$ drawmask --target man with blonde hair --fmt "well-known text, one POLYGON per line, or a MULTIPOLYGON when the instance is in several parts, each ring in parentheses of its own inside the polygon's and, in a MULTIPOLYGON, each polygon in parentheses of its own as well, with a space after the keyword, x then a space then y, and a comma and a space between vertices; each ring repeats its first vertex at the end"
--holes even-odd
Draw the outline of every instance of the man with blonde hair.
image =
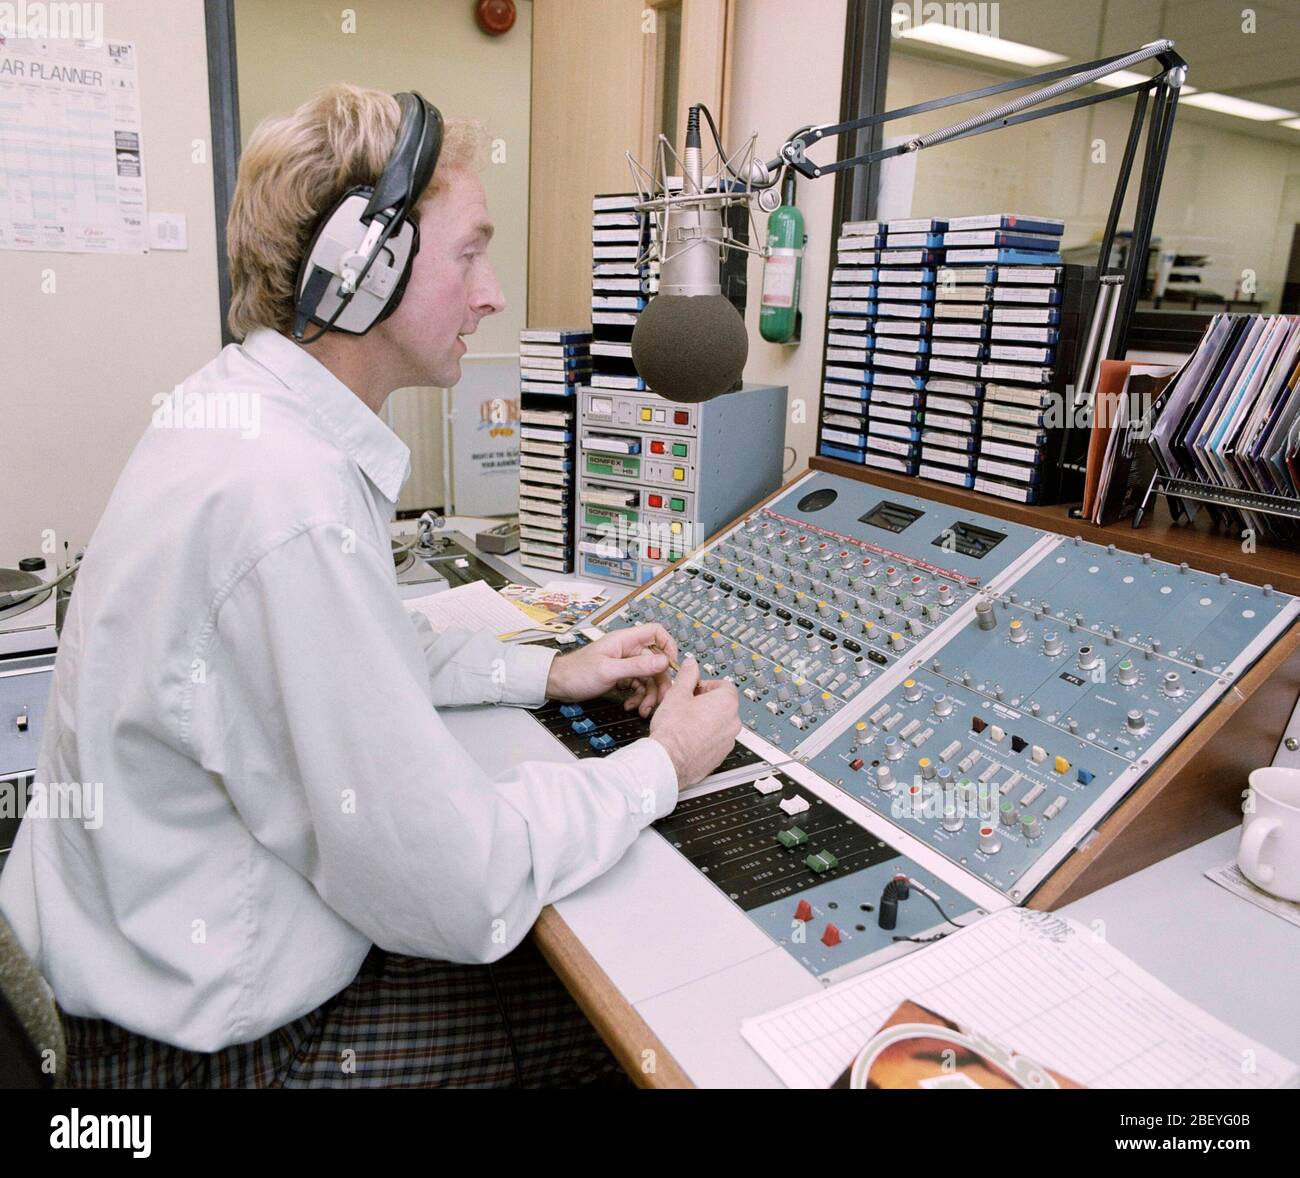
POLYGON ((37 773, 43 780, 103 782, 102 823, 27 819, 0 882, 0 907, 57 995, 68 1035, 67 1079, 77 1085, 320 1086, 579 1083, 608 1071, 610 1057, 525 937, 541 909, 612 867, 640 832, 723 759, 739 729, 734 686, 701 680, 691 658, 671 682, 672 637, 658 625, 620 631, 566 657, 453 630, 439 637, 405 612, 396 589, 388 532, 410 455, 378 414, 393 389, 456 384, 466 337, 504 302, 486 252, 493 231, 477 169, 482 131, 403 98, 338 84, 257 129, 244 152, 229 221, 232 332, 241 340, 183 383, 185 403, 232 395, 255 400, 257 428, 150 428, 135 449, 89 546, 63 632, 37 773), (438 707, 589 699, 628 682, 628 705, 651 717, 650 736, 599 761, 524 764, 490 778, 446 730, 438 707), (393 160, 416 146, 429 157, 423 190, 408 167, 406 195, 387 207, 393 160), (424 109, 418 144, 405 139, 424 109))

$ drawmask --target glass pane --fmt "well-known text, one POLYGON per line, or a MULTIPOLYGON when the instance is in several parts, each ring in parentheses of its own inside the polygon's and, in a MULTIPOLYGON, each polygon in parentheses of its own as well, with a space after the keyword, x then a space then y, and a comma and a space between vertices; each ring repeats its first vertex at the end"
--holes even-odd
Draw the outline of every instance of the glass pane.
MULTIPOLYGON (((895 4, 886 105, 894 109, 1054 68, 1130 51, 1159 38, 1169 38, 1189 64, 1187 88, 1179 105, 1156 218, 1147 288, 1141 306, 1221 308, 1225 299, 1242 310, 1294 310, 1300 295, 1300 248, 1293 249, 1300 217, 1300 120, 1300 82, 1294 62, 1300 54, 1300 4, 1264 3, 1245 8, 1234 0, 1183 0, 1170 4, 1122 4, 1100 0, 1004 0, 1000 3, 895 4), (1224 113, 1218 94, 1266 107, 1230 105, 1235 113, 1224 113), (920 23, 928 13, 941 13, 942 29, 920 23)), ((1095 262, 1134 106, 1133 98, 1126 98, 933 148, 888 165, 882 180, 882 215, 959 215, 995 212, 1035 213, 1065 219, 1067 261, 1095 262)), ((954 123, 1022 91, 887 125, 887 142, 954 123)), ((1119 227, 1131 228, 1138 165, 1119 227)))

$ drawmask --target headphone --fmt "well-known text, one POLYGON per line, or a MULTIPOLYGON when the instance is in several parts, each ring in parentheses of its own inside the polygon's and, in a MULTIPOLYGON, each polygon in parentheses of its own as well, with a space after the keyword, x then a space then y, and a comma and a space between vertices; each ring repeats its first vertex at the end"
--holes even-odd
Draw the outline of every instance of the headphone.
POLYGON ((330 330, 362 335, 394 312, 401 301, 419 245, 418 226, 409 216, 432 177, 442 147, 443 123, 440 111, 415 91, 396 94, 402 114, 394 148, 376 185, 351 187, 320 221, 297 274, 293 338, 304 345, 314 343, 330 330), (303 339, 309 321, 320 328, 313 336, 303 339))

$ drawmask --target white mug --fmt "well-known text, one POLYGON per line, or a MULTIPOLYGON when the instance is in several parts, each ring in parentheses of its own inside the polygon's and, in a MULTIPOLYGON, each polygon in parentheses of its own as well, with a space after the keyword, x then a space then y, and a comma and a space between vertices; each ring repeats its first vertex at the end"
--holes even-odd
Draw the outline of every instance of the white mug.
POLYGON ((1265 767, 1253 771, 1249 777, 1250 794, 1248 811, 1244 818, 1237 862, 1242 873, 1260 888, 1282 899, 1300 902, 1300 770, 1291 768, 1265 767))

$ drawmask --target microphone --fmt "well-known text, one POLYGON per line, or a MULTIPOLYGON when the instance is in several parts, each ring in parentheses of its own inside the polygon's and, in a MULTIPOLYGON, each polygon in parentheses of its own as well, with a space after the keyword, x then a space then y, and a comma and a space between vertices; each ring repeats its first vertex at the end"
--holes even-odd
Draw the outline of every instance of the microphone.
POLYGON ((704 194, 698 105, 689 109, 683 164, 684 181, 683 196, 668 201, 660 245, 661 261, 660 290, 639 316, 631 340, 632 361, 651 391, 673 402, 699 403, 731 391, 740 380, 748 352, 748 335, 742 315, 720 291, 720 243, 724 235, 721 209, 725 199, 704 194))

